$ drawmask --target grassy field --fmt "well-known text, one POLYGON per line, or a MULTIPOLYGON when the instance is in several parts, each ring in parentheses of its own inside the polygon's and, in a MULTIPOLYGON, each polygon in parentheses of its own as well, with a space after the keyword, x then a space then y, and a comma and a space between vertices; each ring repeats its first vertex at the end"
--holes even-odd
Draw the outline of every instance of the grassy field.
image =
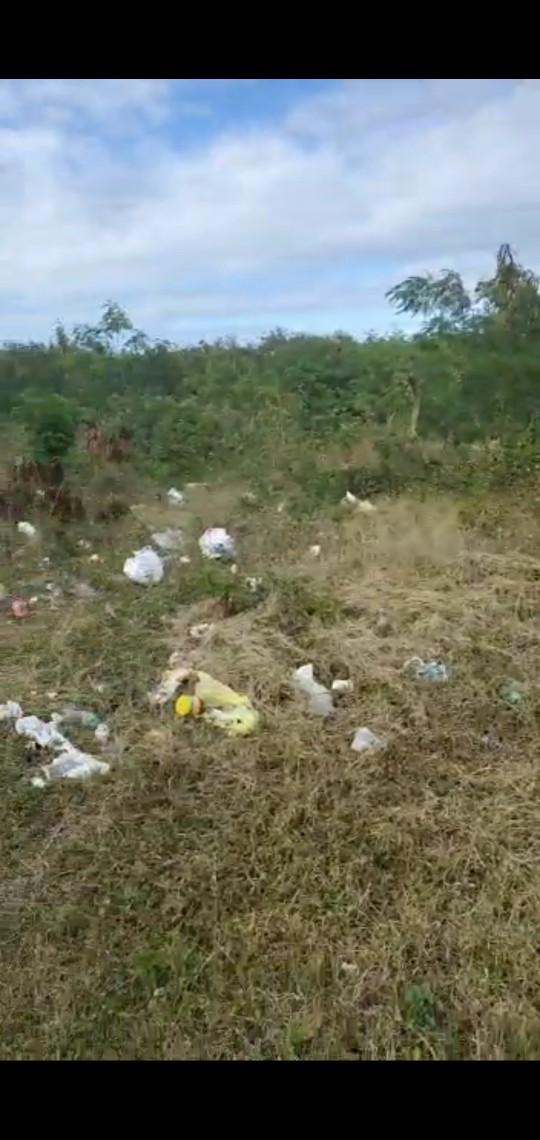
MULTIPOLYGON (((39 596, 28 619, 16 622, 7 603, 1 605, 0 700, 19 700, 25 711, 47 717, 68 700, 103 713, 111 728, 111 774, 84 783, 62 782, 41 791, 31 787, 23 742, 2 725, 0 868, 1 1057, 65 1059, 467 1059, 540 1058, 540 791, 537 724, 540 707, 540 510, 534 501, 479 506, 442 499, 381 501, 372 517, 338 506, 329 516, 304 524, 274 503, 246 504, 240 487, 193 489, 186 510, 170 509, 139 487, 139 503, 125 519, 56 535, 44 528, 37 545, 5 526, 1 536, 0 581, 5 591, 39 596), (203 722, 179 722, 171 708, 153 711, 146 699, 174 651, 241 691, 248 691, 262 716, 257 736, 233 741, 203 722), (159 524, 183 527, 191 565, 174 560, 162 585, 147 590, 122 576, 123 561, 159 524), (311 718, 290 686, 291 671, 310 660, 324 682, 348 675, 355 684, 330 723, 311 718), (204 525, 229 525, 239 539, 238 574, 202 562, 195 543, 204 525), (402 671, 412 655, 442 657, 455 671, 450 684, 419 682, 402 671), (350 748, 354 731, 365 724, 389 743, 384 752, 357 754, 350 748), (510 677, 523 682, 524 702, 508 708, 499 691, 510 677), (198 645, 189 638, 192 624, 214 622, 214 632, 198 645), (244 575, 263 577, 259 595, 245 588, 244 575)), ((91 737, 72 736, 95 749, 91 737)))

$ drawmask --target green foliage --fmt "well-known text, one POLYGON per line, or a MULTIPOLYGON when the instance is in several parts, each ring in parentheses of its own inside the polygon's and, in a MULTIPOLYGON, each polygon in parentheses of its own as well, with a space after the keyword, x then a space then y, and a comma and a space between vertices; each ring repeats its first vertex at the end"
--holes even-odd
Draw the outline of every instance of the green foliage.
MULTIPOLYGON (((49 344, 9 344, 0 349, 0 427, 11 435, 14 415, 24 425, 33 457, 49 462, 66 457, 74 441, 76 417, 101 420, 112 433, 127 425, 133 434, 138 465, 155 479, 177 481, 233 472, 278 495, 284 484, 298 488, 296 508, 304 511, 319 498, 336 502, 348 488, 364 495, 446 477, 450 452, 437 461, 427 462, 416 440, 452 441, 457 448, 484 447, 490 437, 504 441, 512 456, 485 465, 484 478, 512 478, 512 472, 535 468, 534 455, 540 415, 540 282, 536 275, 519 263, 511 248, 500 246, 493 275, 469 291, 455 270, 406 278, 386 294, 396 309, 420 322, 414 335, 368 336, 361 343, 341 332, 331 336, 291 335, 276 329, 256 344, 240 345, 231 339, 185 347, 147 340, 117 303, 106 302, 96 325, 78 325, 71 332, 59 324, 49 344), (375 463, 336 469, 324 461, 314 469, 313 456, 340 445, 345 452, 362 439, 370 439, 377 454, 375 463)), ((462 450, 451 477, 469 476, 470 457, 462 450)))
POLYGON ((77 426, 77 415, 73 404, 63 396, 52 393, 45 395, 30 392, 24 394, 16 410, 16 417, 24 428, 28 446, 28 456, 38 462, 49 464, 60 463, 65 460, 74 444, 77 426))

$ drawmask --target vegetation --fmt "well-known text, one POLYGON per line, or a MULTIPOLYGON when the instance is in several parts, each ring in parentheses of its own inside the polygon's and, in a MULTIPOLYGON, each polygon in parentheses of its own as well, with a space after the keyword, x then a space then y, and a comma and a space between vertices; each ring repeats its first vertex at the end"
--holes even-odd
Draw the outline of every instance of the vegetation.
MULTIPOLYGON (((2 723, 0 867, 3 918, 0 1058, 540 1059, 540 970, 535 942, 540 919, 538 782, 540 517, 536 471, 539 281, 503 246, 493 275, 469 293, 454 272, 404 281, 390 292, 393 303, 420 323, 413 337, 291 337, 278 330, 254 347, 228 343, 182 348, 149 342, 111 302, 96 327, 58 328, 50 345, 9 345, 0 354, 0 428, 5 440, 0 504, 8 510, 24 479, 22 507, 39 532, 32 539, 5 521, 0 532, 0 696, 45 719, 70 702, 100 713, 110 728, 110 775, 33 789, 21 739, 2 723), (147 700, 172 651, 251 696, 262 716, 256 736, 234 741, 203 722, 179 723, 170 707, 156 713, 147 700), (122 577, 122 561, 157 530, 181 526, 189 565, 172 558, 160 587, 144 590, 122 577), (312 660, 323 683, 349 676, 354 684, 330 723, 312 719, 289 685, 293 668, 312 660), (203 561, 196 540, 209 525, 226 525, 238 540, 238 574, 203 561), (442 658, 454 671, 449 684, 419 683, 402 668, 414 656, 442 658), (354 731, 364 724, 388 743, 383 753, 356 754, 350 746, 354 731), (183 508, 167 505, 162 491, 202 479, 208 485, 188 486, 183 508), (373 515, 339 503, 346 489, 375 501, 373 515), (509 706, 503 692, 510 681, 520 682, 522 699, 509 706), (27 616, 14 616, 11 599, 34 598, 27 616), (60 465, 69 485, 42 490, 60 465), (199 641, 189 631, 203 622, 213 626, 199 641)), ((91 731, 82 729, 75 742, 97 752, 91 731)))

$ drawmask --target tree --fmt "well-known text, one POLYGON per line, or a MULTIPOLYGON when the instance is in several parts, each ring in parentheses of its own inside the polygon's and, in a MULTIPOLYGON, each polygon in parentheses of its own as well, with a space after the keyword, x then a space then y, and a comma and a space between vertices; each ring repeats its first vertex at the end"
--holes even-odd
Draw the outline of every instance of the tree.
POLYGON ((29 458, 39 463, 52 466, 58 470, 62 470, 62 465, 75 442, 78 418, 73 404, 65 397, 52 393, 45 395, 29 392, 24 395, 16 410, 16 416, 24 428, 28 444, 29 458))

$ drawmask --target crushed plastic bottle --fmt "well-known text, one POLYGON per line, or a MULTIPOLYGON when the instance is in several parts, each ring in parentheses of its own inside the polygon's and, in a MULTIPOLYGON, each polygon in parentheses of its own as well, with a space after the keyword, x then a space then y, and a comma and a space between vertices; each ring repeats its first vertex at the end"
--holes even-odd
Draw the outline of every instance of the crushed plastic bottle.
POLYGON ((367 727, 362 727, 357 730, 354 736, 351 746, 353 750, 360 753, 366 751, 380 750, 385 747, 384 743, 367 727))
POLYGON ((162 581, 164 574, 164 565, 158 554, 149 546, 138 551, 130 558, 125 561, 123 570, 125 575, 134 583, 146 586, 158 584, 162 581))
POLYGON ((236 552, 234 540, 225 528, 208 528, 203 534, 199 540, 199 546, 203 556, 212 560, 233 560, 236 552))
POLYGON ((312 715, 324 718, 334 715, 335 708, 332 695, 328 689, 314 679, 314 667, 312 662, 302 666, 295 671, 292 678, 294 689, 308 698, 308 710, 312 715))
POLYGON ((80 725, 82 727, 94 730, 95 731, 102 722, 102 718, 95 712, 79 708, 75 706, 67 706, 61 710, 61 714, 56 714, 53 718, 56 722, 70 726, 80 725))
POLYGON ((439 660, 434 660, 424 661, 418 657, 414 657, 405 663, 404 668, 405 671, 411 671, 417 679, 426 680, 433 682, 448 682, 451 678, 451 670, 445 663, 439 660))
POLYGON ((511 679, 502 686, 500 694, 505 703, 511 707, 516 708, 523 704, 525 697, 524 687, 516 679, 511 679))

